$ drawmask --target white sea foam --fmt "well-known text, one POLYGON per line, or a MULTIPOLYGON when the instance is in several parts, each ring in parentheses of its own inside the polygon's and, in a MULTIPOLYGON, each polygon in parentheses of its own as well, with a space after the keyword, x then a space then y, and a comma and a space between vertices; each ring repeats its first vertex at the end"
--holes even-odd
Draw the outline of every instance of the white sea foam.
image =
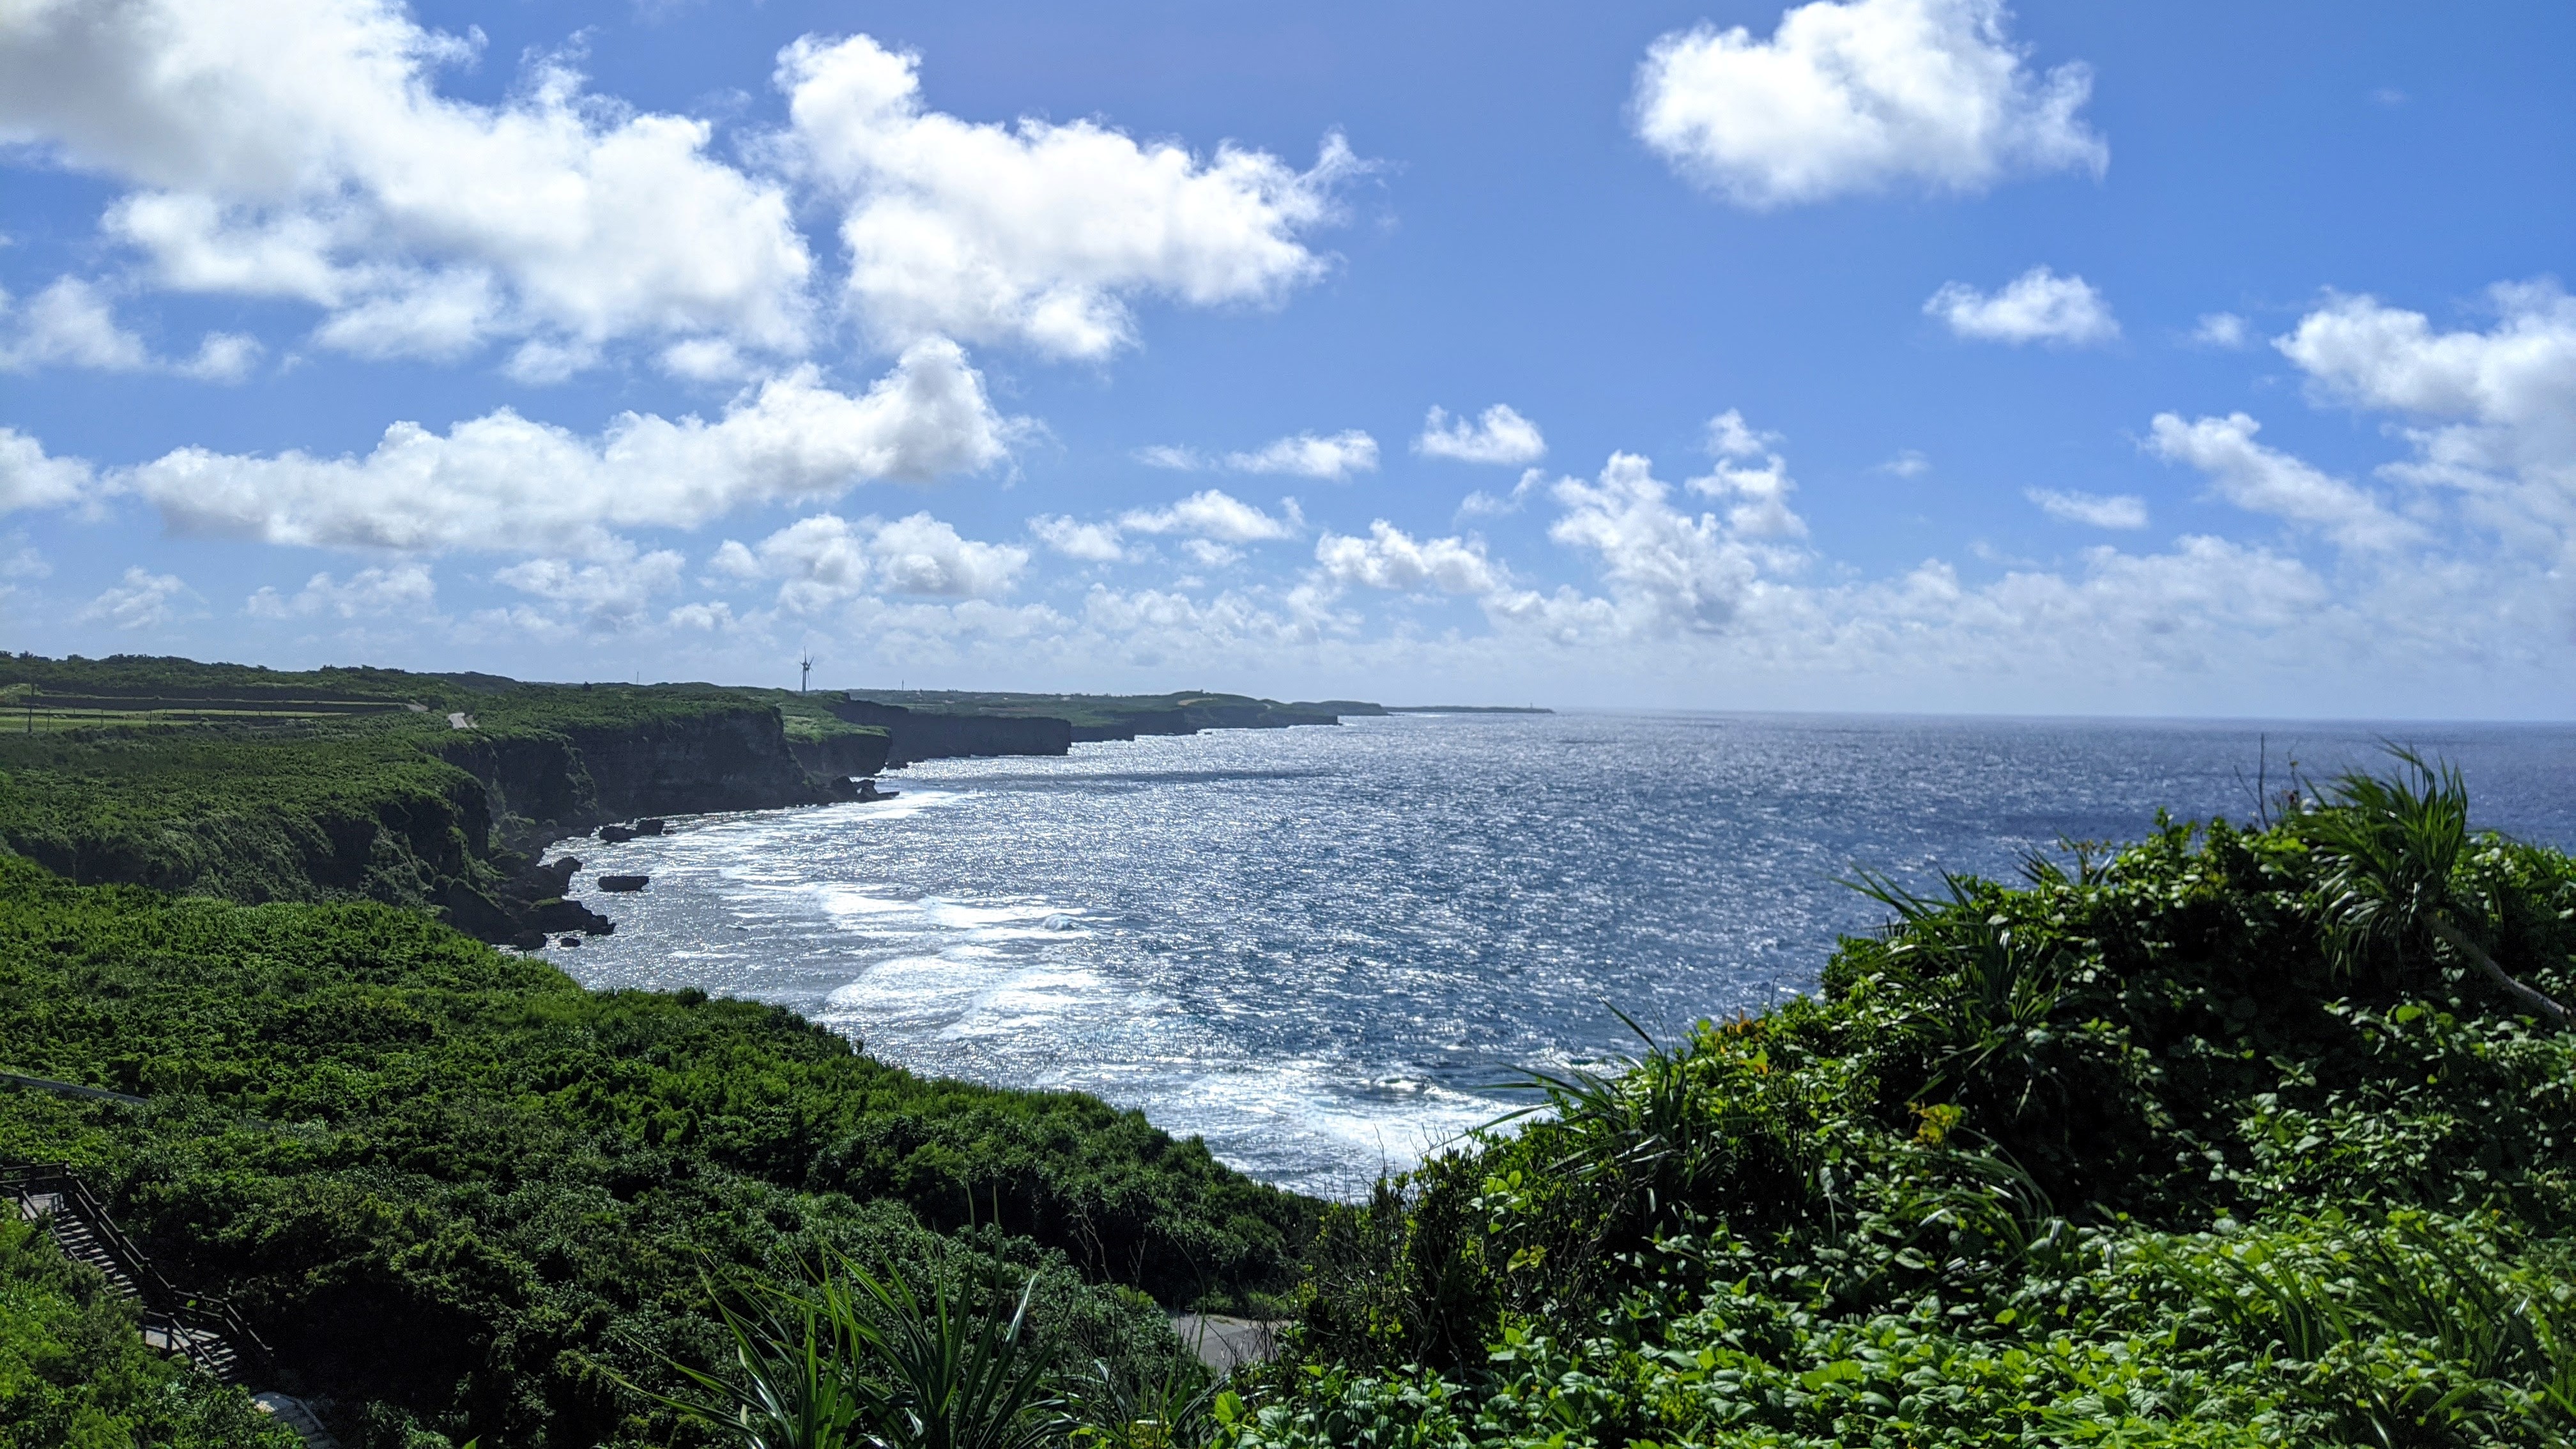
MULTIPOLYGON (((1069 758, 930 761, 895 777, 896 801, 681 819, 666 836, 572 844, 585 872, 649 873, 643 894, 588 896, 620 929, 558 959, 593 984, 700 988, 794 1005, 906 1067, 1002 1084, 1093 1091, 1273 1182, 1345 1195, 1527 1100, 1486 1090, 1516 1067, 1607 1066, 1638 1047, 1611 1003, 1668 1040, 1695 1018, 1762 1008, 1812 984, 1837 935, 1876 924, 1868 901, 1835 885, 1855 862, 1926 876, 1935 867, 2009 874, 2021 852, 2072 839, 2134 838, 2163 804, 2182 815, 2241 810, 2237 774, 2265 727, 1710 717, 1456 717, 1359 720, 1340 730, 1251 731, 1078 746, 1069 758)), ((2475 738, 2425 741, 2466 764, 2501 829, 2576 844, 2576 789, 2561 766, 2576 738, 2563 731, 2483 758, 2475 738), (2522 773, 2479 776, 2487 757, 2522 773)), ((2323 740, 2273 728, 2271 743, 2326 773, 2377 748, 2368 728, 2323 740)))

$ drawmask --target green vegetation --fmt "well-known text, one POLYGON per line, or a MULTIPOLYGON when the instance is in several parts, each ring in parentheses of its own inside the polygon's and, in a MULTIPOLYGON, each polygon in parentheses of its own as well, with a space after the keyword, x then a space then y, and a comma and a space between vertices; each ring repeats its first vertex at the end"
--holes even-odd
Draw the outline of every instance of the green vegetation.
POLYGON ((478 879, 489 846, 482 787, 472 776, 422 749, 437 738, 405 716, 330 726, 286 726, 267 731, 206 729, 0 735, 0 843, 70 879, 82 882, 128 882, 247 901, 369 898, 425 906, 447 878, 478 879))
POLYGON ((774 702, 781 713, 788 739, 803 743, 817 742, 846 736, 882 736, 886 731, 877 727, 850 724, 833 715, 813 696, 779 691, 774 702))
POLYGON ((1050 1381, 1049 1360, 1033 1346, 1026 1327, 1036 1282, 1026 1281, 1011 1299, 995 1291, 982 1307, 940 1285, 918 1294, 899 1272, 879 1277, 844 1260, 797 1288, 756 1287, 746 1311, 725 1310, 736 1353, 731 1375, 682 1367, 697 1391, 681 1398, 656 1396, 692 1421, 727 1431, 748 1449, 852 1449, 1035 1449, 1061 1442, 1068 1419, 1050 1381))
POLYGON ((848 1041, 778 1009, 681 993, 589 993, 542 963, 498 954, 413 913, 368 904, 239 906, 121 887, 77 888, 20 861, 0 861, 0 1067, 150 1096, 149 1107, 0 1092, 0 1156, 73 1162, 113 1194, 117 1215, 176 1279, 229 1295, 278 1350, 288 1387, 337 1399, 355 1445, 420 1445, 425 1431, 527 1449, 704 1442, 619 1384, 680 1389, 672 1362, 721 1363, 727 1350, 708 1284, 795 1276, 799 1264, 833 1255, 892 1264, 920 1290, 1036 1274, 1029 1332, 1052 1361, 1108 1360, 1135 1376, 1161 1372, 1180 1351, 1153 1299, 1178 1307, 1284 1288, 1311 1209, 1090 1098, 927 1081, 860 1056, 848 1041))
POLYGON ((0 730, 0 845, 80 883, 129 883, 250 903, 368 899, 434 911, 490 940, 530 937, 513 885, 543 842, 625 815, 781 805, 828 798, 835 770, 881 757, 881 731, 846 724, 798 695, 700 685, 615 686, 525 685, 488 676, 419 675, 383 670, 326 670, 295 674, 165 659, 56 660, 0 656, 0 704, 31 701, 44 729, 0 730), (800 764, 796 748, 821 741, 845 747, 800 764))
POLYGON ((1896 918, 1883 937, 1845 941, 1816 1000, 1696 1031, 1612 1073, 1542 1081, 1552 1115, 1432 1160, 1364 1205, 1331 1210, 1314 1251, 1291 1355, 1218 1405, 1231 1449, 1343 1446, 2564 1445, 2576 1442, 2576 1040, 2523 990, 2563 1001, 2576 983, 2576 860, 2468 830, 2458 779, 2406 762, 2397 779, 2347 779, 2265 828, 2167 826, 2133 848, 2031 863, 2021 887, 1957 879, 1935 900, 1869 882, 1896 918))
MULTIPOLYGON (((0 877, 0 1068, 145 1095, 147 1106, 0 1090, 0 1155, 77 1163, 177 1279, 228 1293, 279 1350, 279 1387, 327 1398, 352 1449, 768 1444, 1117 1449, 1424 1449, 2057 1445, 2576 1446, 2576 1033, 2576 860, 2473 831, 2458 778, 2405 759, 2393 779, 2347 778, 2257 827, 2164 825, 2141 844, 2031 862, 2018 886, 1958 878, 1932 898, 1866 879, 1893 924, 1836 952, 1817 999, 1694 1031, 1614 1069, 1533 1080, 1547 1107, 1336 1208, 1266 1190, 1098 1100, 915 1079, 785 1011, 698 994, 598 993, 445 929, 427 909, 489 913, 531 838, 608 813, 804 797, 795 759, 865 756, 823 697, 696 686, 543 686, 482 677, 0 657, 0 704, 60 717, 1 737, 0 877), (1165 1307, 1282 1311, 1294 1310, 1288 1355, 1215 1394, 1161 1322, 1165 1307)), ((260 1444, 243 1402, 144 1353, 122 1308, 21 1226, 0 1221, 0 1433, 25 1444, 260 1444)), ((1068 718, 1080 738, 1291 720, 1300 707, 1228 697, 874 696, 951 713, 1068 718)))
POLYGON ((285 712, 323 712, 438 704, 494 686, 507 687, 515 682, 482 675, 422 675, 377 668, 328 668, 312 671, 278 671, 256 666, 209 664, 174 657, 116 656, 96 661, 76 656, 58 660, 24 653, 0 655, 0 687, 12 701, 29 698, 123 702, 138 710, 199 705, 285 712))
POLYGON ((139 1443, 162 1449, 301 1449, 301 1440, 254 1409, 245 1393, 213 1384, 146 1348, 139 1335, 137 1313, 131 1302, 113 1295, 95 1271, 68 1261, 34 1224, 0 1217, 0 1445, 8 1449, 129 1449, 139 1443))

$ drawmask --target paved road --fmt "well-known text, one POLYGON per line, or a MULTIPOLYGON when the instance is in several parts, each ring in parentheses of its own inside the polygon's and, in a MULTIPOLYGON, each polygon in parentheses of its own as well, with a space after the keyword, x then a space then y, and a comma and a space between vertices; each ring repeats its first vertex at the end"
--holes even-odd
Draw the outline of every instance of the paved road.
POLYGON ((1171 1318, 1173 1328, 1206 1364, 1223 1375, 1239 1365, 1267 1360, 1276 1350, 1276 1333, 1285 1323, 1216 1315, 1180 1314, 1171 1318))

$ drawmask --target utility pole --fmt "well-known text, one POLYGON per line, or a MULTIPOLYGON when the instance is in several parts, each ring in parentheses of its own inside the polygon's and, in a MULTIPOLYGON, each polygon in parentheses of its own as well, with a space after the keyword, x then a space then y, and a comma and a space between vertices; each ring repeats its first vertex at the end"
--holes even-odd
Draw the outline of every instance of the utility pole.
POLYGON ((813 658, 808 650, 800 659, 800 694, 809 692, 811 670, 813 666, 813 658))

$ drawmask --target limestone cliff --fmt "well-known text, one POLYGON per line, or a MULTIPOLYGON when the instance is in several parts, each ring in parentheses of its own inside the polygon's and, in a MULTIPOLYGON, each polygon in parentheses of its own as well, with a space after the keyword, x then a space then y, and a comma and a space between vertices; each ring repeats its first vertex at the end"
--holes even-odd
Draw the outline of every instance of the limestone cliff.
POLYGON ((891 744, 890 734, 855 732, 812 740, 789 739, 789 746, 797 761, 810 773, 828 780, 870 776, 887 767, 891 744))
POLYGON ((790 741, 778 710, 765 705, 718 703, 599 719, 568 710, 540 719, 458 731, 435 752, 482 784, 490 840, 478 823, 472 841, 483 868, 443 880, 433 898, 456 926, 487 939, 532 944, 547 930, 604 929, 604 918, 569 919, 580 909, 558 899, 564 885, 532 859, 550 842, 635 817, 783 807, 850 797, 849 776, 873 773, 883 765, 888 741, 885 735, 852 733, 811 741, 790 741))
POLYGON ((872 772, 882 762, 882 739, 847 735, 824 743, 810 766, 786 737, 778 711, 762 705, 705 708, 627 721, 550 721, 540 726, 461 731, 437 750, 442 758, 480 779, 490 797, 490 815, 504 844, 522 848, 634 816, 771 808, 839 798, 830 779, 872 772))
POLYGON ((1066 754, 1075 737, 1073 724, 1061 718, 920 712, 907 707, 849 698, 827 704, 832 714, 849 723, 881 727, 889 733, 889 751, 884 765, 895 768, 923 759, 986 756, 1066 754))

